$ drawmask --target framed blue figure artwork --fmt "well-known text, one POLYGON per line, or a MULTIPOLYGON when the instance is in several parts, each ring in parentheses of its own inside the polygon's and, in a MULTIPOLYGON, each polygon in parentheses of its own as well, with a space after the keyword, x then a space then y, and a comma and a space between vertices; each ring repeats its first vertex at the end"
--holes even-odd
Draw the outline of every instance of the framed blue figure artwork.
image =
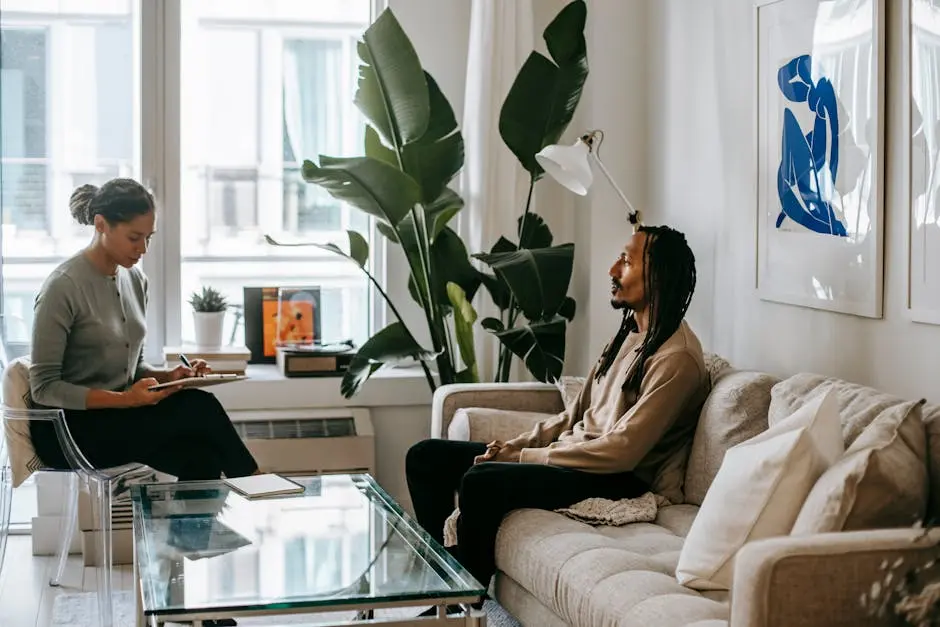
POLYGON ((908 292, 907 311, 914 322, 940 324, 940 3, 929 0, 906 0, 904 22, 906 77, 909 86, 910 174, 910 206, 907 214, 908 292))
POLYGON ((885 0, 756 0, 758 184, 757 289, 764 300, 880 319, 883 308, 883 148, 885 0))

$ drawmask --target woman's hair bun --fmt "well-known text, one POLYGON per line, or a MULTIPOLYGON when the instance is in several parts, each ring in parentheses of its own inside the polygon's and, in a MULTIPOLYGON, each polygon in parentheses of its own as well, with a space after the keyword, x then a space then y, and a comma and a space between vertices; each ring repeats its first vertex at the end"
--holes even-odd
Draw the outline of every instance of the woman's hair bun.
POLYGON ((78 223, 85 225, 90 225, 94 224, 94 215, 92 211, 91 203, 100 188, 91 184, 84 184, 75 189, 71 195, 69 205, 71 214, 78 223))

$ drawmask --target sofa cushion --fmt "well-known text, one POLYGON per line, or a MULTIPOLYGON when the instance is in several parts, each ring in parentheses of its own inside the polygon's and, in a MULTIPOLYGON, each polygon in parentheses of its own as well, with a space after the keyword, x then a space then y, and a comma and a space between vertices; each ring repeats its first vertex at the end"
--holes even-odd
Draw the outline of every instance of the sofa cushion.
POLYGON ((826 394, 800 408, 791 416, 750 440, 729 449, 689 533, 677 567, 677 576, 680 583, 698 589, 729 590, 732 582, 734 558, 740 548, 750 541, 788 534, 807 495, 820 475, 840 457, 843 451, 839 418, 834 394, 826 394))
POLYGON ((563 376, 555 383, 562 397, 562 401, 566 409, 570 407, 578 399, 586 381, 586 377, 567 376, 563 376))
POLYGON ((781 380, 765 373, 724 369, 712 382, 712 389, 703 406, 691 448, 685 480, 685 502, 700 506, 708 489, 718 472, 726 451, 730 448, 759 434, 767 429, 767 414, 771 399, 771 388, 781 380))
POLYGON ((839 460, 820 477, 805 501, 791 533, 796 535, 910 526, 923 519, 927 502, 926 437, 919 402, 909 401, 889 406, 874 419, 839 460))
POLYGON ((726 602, 710 599, 677 583, 674 572, 684 538, 675 531, 684 531, 690 527, 697 510, 694 506, 681 505, 661 508, 656 523, 636 523, 620 527, 592 527, 552 512, 528 509, 514 511, 503 520, 497 539, 496 556, 498 568, 570 625, 622 625, 682 627, 697 621, 726 620, 729 614, 726 602), (668 522, 669 528, 659 521, 668 522))
POLYGON ((936 521, 940 520, 940 405, 927 404, 922 407, 923 419, 926 425, 928 449, 928 458, 927 463, 929 475, 929 491, 927 513, 927 518, 936 521))

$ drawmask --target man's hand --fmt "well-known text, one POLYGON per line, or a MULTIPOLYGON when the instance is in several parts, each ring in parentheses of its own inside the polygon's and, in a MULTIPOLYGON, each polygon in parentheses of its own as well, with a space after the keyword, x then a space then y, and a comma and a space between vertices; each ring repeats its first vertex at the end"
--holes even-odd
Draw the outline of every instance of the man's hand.
POLYGON ((519 462, 521 451, 516 445, 499 441, 493 441, 487 445, 486 451, 481 455, 474 457, 474 464, 493 461, 496 462, 519 462))
POLYGON ((206 361, 201 359, 191 359, 192 368, 182 365, 176 367, 166 373, 166 382, 171 382, 186 378, 203 376, 211 372, 211 369, 206 361))

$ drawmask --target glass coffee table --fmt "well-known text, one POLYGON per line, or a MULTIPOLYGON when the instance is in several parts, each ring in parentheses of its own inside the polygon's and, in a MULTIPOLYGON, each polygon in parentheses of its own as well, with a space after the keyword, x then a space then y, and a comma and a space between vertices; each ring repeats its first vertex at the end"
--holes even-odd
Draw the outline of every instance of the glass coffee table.
POLYGON ((446 550, 429 537, 368 474, 334 475, 295 479, 305 487, 305 493, 277 498, 247 500, 218 481, 139 485, 133 488, 134 563, 139 626, 188 621, 198 627, 206 620, 241 617, 310 614, 310 624, 346 624, 351 621, 370 621, 377 613, 386 627, 430 625, 485 626, 485 614, 468 604, 479 601, 486 591, 446 550), (421 609, 438 605, 436 616, 418 617, 421 609), (463 613, 447 615, 445 605, 463 605, 463 613), (324 613, 343 612, 334 619, 324 613))

